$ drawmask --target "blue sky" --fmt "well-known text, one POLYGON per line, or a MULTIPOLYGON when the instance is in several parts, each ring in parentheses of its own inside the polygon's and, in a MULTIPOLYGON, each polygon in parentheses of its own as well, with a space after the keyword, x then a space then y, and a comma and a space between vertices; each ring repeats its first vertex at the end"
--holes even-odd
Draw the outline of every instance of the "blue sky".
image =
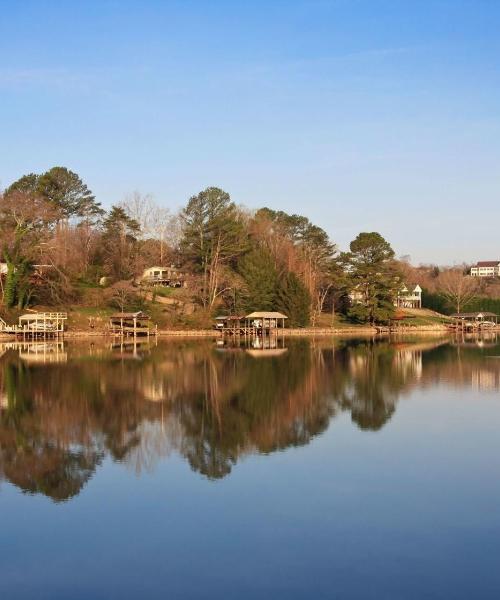
POLYGON ((58 164, 77 171, 107 208, 134 190, 152 194, 158 203, 175 209, 203 187, 216 184, 230 192, 234 200, 251 208, 265 205, 303 214, 326 229, 342 249, 361 231, 379 230, 392 243, 398 255, 410 255, 414 263, 432 261, 440 264, 500 257, 500 0, 427 0, 167 1, 0 1, 0 185, 4 187, 24 173, 39 172, 58 164))

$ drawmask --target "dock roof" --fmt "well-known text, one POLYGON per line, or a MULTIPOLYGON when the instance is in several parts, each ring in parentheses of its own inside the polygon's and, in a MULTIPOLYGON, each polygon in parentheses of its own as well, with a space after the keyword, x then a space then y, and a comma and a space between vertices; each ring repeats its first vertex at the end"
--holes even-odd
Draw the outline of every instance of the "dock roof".
POLYGON ((138 312, 129 312, 117 313, 110 316, 110 319, 149 319, 149 315, 141 311, 136 311, 138 312))
POLYGON ((272 312, 259 311, 248 314, 246 317, 248 319, 287 319, 288 317, 282 313, 276 312, 272 312))
POLYGON ((494 313, 485 311, 478 311, 480 312, 460 313, 456 313, 449 315, 453 318, 471 318, 490 317, 494 317, 498 316, 494 313))
POLYGON ((215 320, 228 321, 237 321, 245 319, 245 316, 231 315, 229 316, 219 316, 215 317, 215 320))

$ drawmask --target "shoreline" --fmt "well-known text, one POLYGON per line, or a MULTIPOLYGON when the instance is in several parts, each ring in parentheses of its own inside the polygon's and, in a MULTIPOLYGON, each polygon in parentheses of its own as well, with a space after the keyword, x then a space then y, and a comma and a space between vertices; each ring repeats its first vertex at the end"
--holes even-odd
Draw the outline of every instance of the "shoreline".
MULTIPOLYGON (((416 335, 421 334, 454 334, 445 327, 429 325, 406 328, 400 331, 380 331, 373 327, 320 328, 287 329, 279 330, 278 334, 287 337, 318 337, 333 336, 337 337, 348 336, 371 336, 376 337, 416 335)), ((182 337, 197 338, 220 338, 224 337, 220 331, 209 329, 192 329, 182 330, 164 329, 149 337, 154 338, 182 337)), ((103 330, 94 331, 82 330, 72 330, 66 332, 59 339, 69 340, 73 339, 104 338, 115 339, 120 336, 114 336, 103 330)), ((0 342, 12 341, 23 342, 11 335, 0 334, 0 342)), ((487 330, 495 333, 500 332, 500 327, 487 330)), ((25 340, 26 342, 37 341, 52 341, 50 340, 25 340)), ((229 338, 233 336, 224 336, 229 338)))

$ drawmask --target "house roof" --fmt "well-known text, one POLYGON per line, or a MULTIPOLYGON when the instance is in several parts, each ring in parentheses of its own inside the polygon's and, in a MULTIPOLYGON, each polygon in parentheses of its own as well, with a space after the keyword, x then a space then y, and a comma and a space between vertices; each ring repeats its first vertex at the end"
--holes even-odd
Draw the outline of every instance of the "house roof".
POLYGON ((494 261, 481 261, 477 262, 475 266, 478 267, 498 267, 496 266, 500 265, 500 261, 498 260, 494 261))
POLYGON ((422 292, 422 287, 421 289, 420 285, 411 283, 407 286, 406 284, 403 284, 403 286, 400 290, 400 293, 407 293, 409 292, 418 293, 422 292))
POLYGON ((246 315, 247 320, 248 319, 260 318, 273 319, 286 319, 289 318, 285 315, 281 313, 277 312, 264 312, 266 311, 259 312, 257 311, 246 315))

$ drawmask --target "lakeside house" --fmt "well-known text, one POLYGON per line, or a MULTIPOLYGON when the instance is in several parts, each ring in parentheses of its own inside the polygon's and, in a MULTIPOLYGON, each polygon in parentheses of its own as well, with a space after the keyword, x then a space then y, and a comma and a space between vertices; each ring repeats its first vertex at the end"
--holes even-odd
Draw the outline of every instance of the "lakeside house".
POLYGON ((413 287, 408 288, 405 284, 399 291, 395 300, 394 305, 399 308, 409 308, 418 309, 422 308, 422 289, 418 284, 413 287))
MULTIPOLYGON (((403 284, 394 298, 394 306, 398 308, 415 308, 419 309, 422 308, 422 289, 419 284, 408 286, 403 284)), ((358 286, 350 291, 349 296, 352 305, 357 304, 363 304, 366 300, 364 292, 358 286)))
POLYGON ((478 261, 476 265, 472 267, 470 271, 470 275, 474 277, 500 277, 500 261, 478 261))
POLYGON ((174 264, 169 267, 153 266, 144 270, 142 275, 140 278, 140 283, 144 285, 150 285, 154 286, 159 285, 175 288, 186 287, 186 278, 185 273, 182 273, 174 264))
POLYGON ((277 312, 256 311, 246 316, 246 320, 249 325, 257 329, 264 330, 268 330, 280 328, 285 328, 285 322, 288 318, 285 314, 277 312))

